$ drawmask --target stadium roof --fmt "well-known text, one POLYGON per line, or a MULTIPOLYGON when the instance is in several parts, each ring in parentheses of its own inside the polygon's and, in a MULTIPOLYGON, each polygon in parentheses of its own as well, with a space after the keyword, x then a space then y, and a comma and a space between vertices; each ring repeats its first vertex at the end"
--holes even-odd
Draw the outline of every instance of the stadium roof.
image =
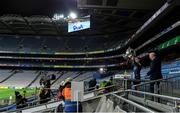
MULTIPOLYGON (((47 49, 47 47, 50 51, 55 50, 52 52, 64 52, 71 51, 69 52, 92 51, 96 51, 101 50, 112 49, 125 43, 144 23, 146 21, 163 5, 165 1, 149 0, 100 0, 76 0, 57 0, 29 0, 23 1, 25 0, 13 1, 7 0, 2 2, 0 9, 1 10, 0 17, 0 28, 1 40, 5 40, 9 43, 8 39, 4 39, 4 35, 16 35, 15 39, 9 38, 9 39, 13 40, 10 49, 20 48, 22 50, 26 45, 25 43, 29 40, 34 40, 35 42, 39 42, 39 44, 34 43, 34 45, 39 51, 39 47, 43 51, 41 48, 47 49), (78 13, 80 17, 87 15, 91 15, 91 27, 90 29, 72 33, 67 33, 67 20, 61 20, 57 21, 52 19, 52 16, 56 13, 63 13, 66 15, 72 10, 78 13), (55 41, 60 40, 63 44, 55 48, 51 47, 55 41), (27 37, 24 35, 29 35, 32 39, 23 39, 27 37), (38 40, 39 37, 40 43, 38 40)), ((8 49, 8 43, 2 45, 8 49)))
POLYGON ((17 1, 6 1, 7 5, 1 7, 0 28, 0 34, 19 34, 42 35, 82 35, 112 34, 117 33, 123 37, 128 37, 130 36, 159 8, 163 5, 163 1, 151 0, 145 0, 147 1, 141 0, 101 0, 77 0, 77 4, 74 0, 30 0, 23 1, 25 0, 21 0, 17 1), (74 10, 79 13, 79 16, 91 15, 91 29, 80 32, 74 33, 67 33, 67 22, 61 21, 53 21, 52 16, 56 13, 63 13, 67 14, 68 12, 74 10))

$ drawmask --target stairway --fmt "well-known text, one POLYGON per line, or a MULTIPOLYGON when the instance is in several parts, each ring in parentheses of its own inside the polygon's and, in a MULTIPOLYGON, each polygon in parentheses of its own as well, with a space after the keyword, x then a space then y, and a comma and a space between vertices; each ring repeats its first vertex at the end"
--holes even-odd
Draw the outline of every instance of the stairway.
POLYGON ((41 73, 39 72, 35 78, 25 87, 27 88, 29 87, 40 77, 41 73))
POLYGON ((84 112, 92 112, 90 113, 96 112, 94 113, 103 112, 124 112, 122 113, 129 112, 179 112, 178 103, 180 103, 180 98, 178 98, 170 96, 160 95, 151 93, 143 92, 132 90, 125 90, 127 91, 118 92, 120 93, 115 92, 108 95, 103 95, 98 97, 94 97, 90 99, 88 99, 82 102, 84 112), (155 98, 154 101, 151 100, 151 96, 155 98), (157 98, 160 98, 161 101, 159 102, 158 103, 157 98))

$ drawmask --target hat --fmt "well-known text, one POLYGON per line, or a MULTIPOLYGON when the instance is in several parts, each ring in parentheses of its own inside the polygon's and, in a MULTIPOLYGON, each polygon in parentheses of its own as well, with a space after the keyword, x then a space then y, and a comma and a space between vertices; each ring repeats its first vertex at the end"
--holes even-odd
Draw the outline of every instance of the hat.
POLYGON ((72 81, 73 79, 69 77, 70 78, 65 79, 64 84, 65 85, 67 83, 72 81))
POLYGON ((65 82, 71 82, 73 79, 69 77, 69 78, 66 79, 65 82))
POLYGON ((63 86, 65 85, 65 81, 61 81, 60 85, 63 86))

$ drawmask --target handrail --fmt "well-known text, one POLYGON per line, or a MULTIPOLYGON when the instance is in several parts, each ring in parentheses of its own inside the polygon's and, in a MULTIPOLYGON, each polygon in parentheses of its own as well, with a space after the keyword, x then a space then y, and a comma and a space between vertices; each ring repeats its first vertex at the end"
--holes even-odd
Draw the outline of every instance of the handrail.
MULTIPOLYGON (((84 93, 90 93, 101 90, 108 88, 115 87, 116 86, 120 86, 118 85, 110 85, 112 86, 103 87, 103 88, 95 89, 96 87, 94 87, 86 89, 84 93), (94 89, 96 90, 89 91, 87 91, 91 89, 94 89)), ((149 80, 144 80, 130 79, 122 79, 122 81, 131 81, 134 82, 132 81, 140 82, 138 81, 142 82, 147 81, 151 81, 149 80)))
POLYGON ((124 98, 116 94, 110 94, 118 98, 119 99, 120 99, 138 108, 146 112, 155 113, 155 112, 145 107, 138 104, 134 102, 124 98))
MULTIPOLYGON (((96 89, 91 91, 87 91, 83 93, 85 94, 90 93, 97 91, 103 90, 104 89, 111 88, 115 86, 118 86, 116 85, 110 85, 112 86, 108 86, 103 88, 96 89)), ((90 87, 90 89, 91 89, 91 88, 90 87)))
POLYGON ((154 80, 140 84, 134 85, 132 86, 135 87, 142 86, 148 84, 158 82, 165 80, 176 78, 180 77, 180 75, 178 75, 176 76, 171 77, 160 79, 154 80))
POLYGON ((176 101, 180 101, 180 98, 174 97, 163 95, 157 94, 146 92, 139 91, 135 90, 126 90, 126 92, 131 92, 138 93, 142 94, 156 97, 161 98, 168 99, 176 101))
POLYGON ((106 93, 102 95, 99 95, 94 97, 88 98, 83 100, 82 102, 84 102, 95 99, 105 96, 107 96, 113 94, 121 93, 125 92, 121 90, 117 90, 117 91, 106 93))

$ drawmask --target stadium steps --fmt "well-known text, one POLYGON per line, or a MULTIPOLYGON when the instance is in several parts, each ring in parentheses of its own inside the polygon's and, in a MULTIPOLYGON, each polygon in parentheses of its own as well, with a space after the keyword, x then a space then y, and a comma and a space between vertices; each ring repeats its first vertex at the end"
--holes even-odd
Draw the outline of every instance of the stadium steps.
POLYGON ((10 76, 8 75, 12 74, 12 72, 8 70, 0 70, 0 81, 4 80, 4 79, 8 77, 6 76, 10 76))
POLYGON ((138 103, 142 105, 157 111, 160 112, 176 112, 180 110, 178 106, 180 105, 180 99, 179 97, 171 96, 160 94, 158 94, 146 92, 133 90, 128 90, 131 92, 129 92, 127 97, 128 99, 138 103))
POLYGON ((116 92, 106 95, 106 94, 99 96, 98 96, 94 98, 94 97, 90 99, 88 99, 82 102, 83 112, 97 113, 108 112, 119 112, 124 113, 136 111, 138 110, 133 108, 137 107, 140 108, 138 112, 154 112, 154 111, 139 104, 130 100, 126 99, 123 94, 117 95, 117 97, 115 96, 113 96, 113 94, 116 95, 116 92))
POLYGON ((52 85, 54 84, 66 73, 68 72, 61 72, 59 76, 50 84, 52 85))
POLYGON ((163 95, 153 94, 146 92, 144 92, 136 94, 132 92, 130 92, 134 90, 125 90, 127 91, 123 91, 123 93, 118 93, 116 92, 109 95, 103 95, 96 98, 97 97, 93 98, 95 97, 85 100, 87 101, 82 102, 84 112, 106 112, 124 112, 122 113, 129 112, 146 112, 150 111, 155 112, 179 112, 178 106, 177 106, 173 103, 180 103, 180 98, 169 96, 163 95), (154 102, 153 100, 152 102, 151 98, 148 97, 149 94, 149 96, 151 95, 156 97, 154 102), (156 98, 160 98, 161 99, 159 103, 156 98), (147 96, 143 96, 142 94, 144 93, 148 95, 147 96))
POLYGON ((33 75, 33 71, 21 71, 23 72, 19 72, 10 77, 10 78, 2 83, 1 82, 1 86, 8 87, 16 87, 14 88, 18 87, 16 88, 20 87, 18 88, 23 88, 27 86, 27 84, 28 84, 34 79, 35 75, 34 73, 33 75))
POLYGON ((40 87, 39 81, 40 81, 41 77, 44 76, 45 73, 47 74, 48 72, 45 72, 45 71, 39 71, 39 72, 37 72, 39 76, 38 77, 36 76, 36 79, 35 78, 30 87, 40 87), (40 73, 41 73, 41 74, 40 73), (40 75, 39 74, 40 74, 40 75))
POLYGON ((9 76, 4 79, 0 81, 0 83, 2 83, 6 81, 16 74, 17 73, 19 72, 17 71, 13 71, 15 72, 12 72, 9 76))
POLYGON ((39 72, 35 78, 25 87, 27 88, 29 87, 40 77, 41 73, 39 72))
POLYGON ((144 105, 149 108, 155 110, 159 112, 175 112, 175 109, 171 106, 160 103, 146 99, 144 99, 141 97, 136 96, 129 94, 128 97, 128 99, 139 104, 144 106, 144 105))

